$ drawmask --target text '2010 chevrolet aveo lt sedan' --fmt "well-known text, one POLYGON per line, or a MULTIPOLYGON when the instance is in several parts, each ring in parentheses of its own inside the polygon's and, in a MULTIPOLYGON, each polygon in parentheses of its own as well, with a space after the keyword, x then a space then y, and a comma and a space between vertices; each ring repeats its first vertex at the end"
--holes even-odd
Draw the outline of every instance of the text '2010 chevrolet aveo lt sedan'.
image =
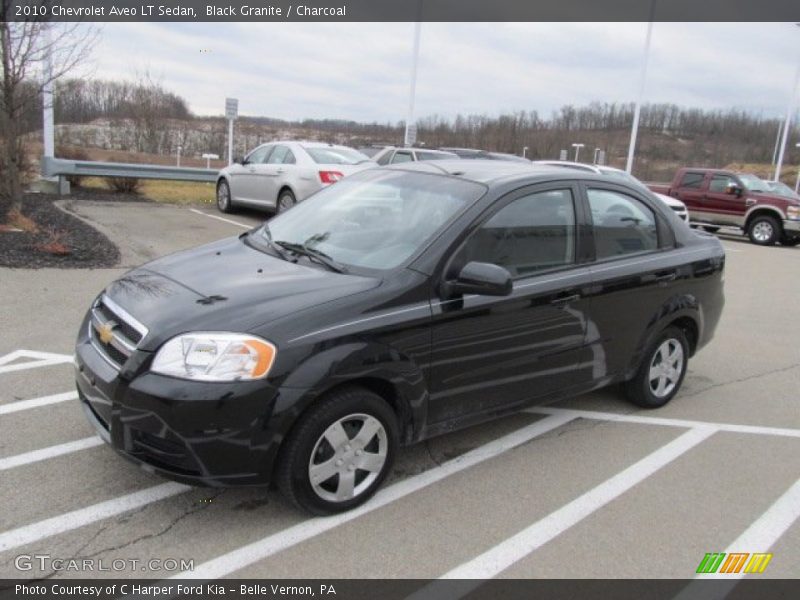
POLYGON ((127 273, 96 298, 80 330, 76 350, 77 385, 84 410, 102 437, 120 453, 150 470, 184 482, 218 486, 275 483, 296 504, 318 514, 345 510, 364 502, 386 478, 399 447, 538 403, 622 382, 630 400, 644 407, 661 407, 679 391, 689 357, 711 339, 723 306, 724 249, 712 235, 694 233, 665 207, 637 188, 596 175, 489 161, 445 161, 375 169, 350 176, 265 224, 239 236, 162 258, 127 273))

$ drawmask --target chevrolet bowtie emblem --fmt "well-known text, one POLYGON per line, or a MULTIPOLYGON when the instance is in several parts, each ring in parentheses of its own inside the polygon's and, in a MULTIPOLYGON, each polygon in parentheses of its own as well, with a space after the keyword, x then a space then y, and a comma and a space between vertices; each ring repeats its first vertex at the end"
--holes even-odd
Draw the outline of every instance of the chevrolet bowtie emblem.
POLYGON ((113 331, 114 323, 108 322, 101 325, 98 329, 98 334, 101 341, 105 344, 110 343, 114 337, 113 331))

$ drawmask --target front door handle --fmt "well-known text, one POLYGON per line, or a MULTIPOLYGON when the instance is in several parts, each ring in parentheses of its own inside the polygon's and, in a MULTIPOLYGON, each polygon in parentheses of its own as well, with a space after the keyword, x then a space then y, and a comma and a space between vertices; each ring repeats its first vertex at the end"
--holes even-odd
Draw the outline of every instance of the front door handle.
POLYGON ((567 295, 560 295, 550 301, 550 304, 556 306, 561 306, 580 300, 581 295, 577 293, 567 295))
POLYGON ((284 169, 281 168, 277 169, 276 173, 281 174, 285 172, 285 169, 284 169))

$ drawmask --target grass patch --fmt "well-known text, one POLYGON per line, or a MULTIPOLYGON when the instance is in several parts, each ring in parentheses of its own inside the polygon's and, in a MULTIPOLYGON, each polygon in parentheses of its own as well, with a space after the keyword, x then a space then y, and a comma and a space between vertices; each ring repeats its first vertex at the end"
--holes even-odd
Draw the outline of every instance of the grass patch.
MULTIPOLYGON (((196 204, 211 203, 215 201, 215 187, 213 183, 160 180, 141 180, 138 195, 156 202, 179 204, 196 204)), ((95 177, 86 177, 82 182, 81 187, 93 189, 109 190, 103 178, 95 177)))

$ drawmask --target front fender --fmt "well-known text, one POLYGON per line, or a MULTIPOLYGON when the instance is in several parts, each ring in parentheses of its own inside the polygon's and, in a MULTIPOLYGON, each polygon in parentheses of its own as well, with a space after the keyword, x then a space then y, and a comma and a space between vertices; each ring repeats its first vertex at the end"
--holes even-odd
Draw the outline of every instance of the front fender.
POLYGON ((398 414, 398 420, 405 442, 410 442, 419 438, 426 421, 428 391, 426 377, 421 367, 405 354, 389 346, 369 341, 352 340, 312 353, 291 371, 281 385, 281 389, 302 389, 306 391, 299 398, 294 394, 280 395, 275 409, 278 413, 292 415, 296 419, 320 397, 335 388, 348 383, 362 384, 371 389, 376 385, 384 392, 391 391, 392 398, 386 398, 398 414), (285 402, 284 398, 291 400, 291 406, 285 402))

